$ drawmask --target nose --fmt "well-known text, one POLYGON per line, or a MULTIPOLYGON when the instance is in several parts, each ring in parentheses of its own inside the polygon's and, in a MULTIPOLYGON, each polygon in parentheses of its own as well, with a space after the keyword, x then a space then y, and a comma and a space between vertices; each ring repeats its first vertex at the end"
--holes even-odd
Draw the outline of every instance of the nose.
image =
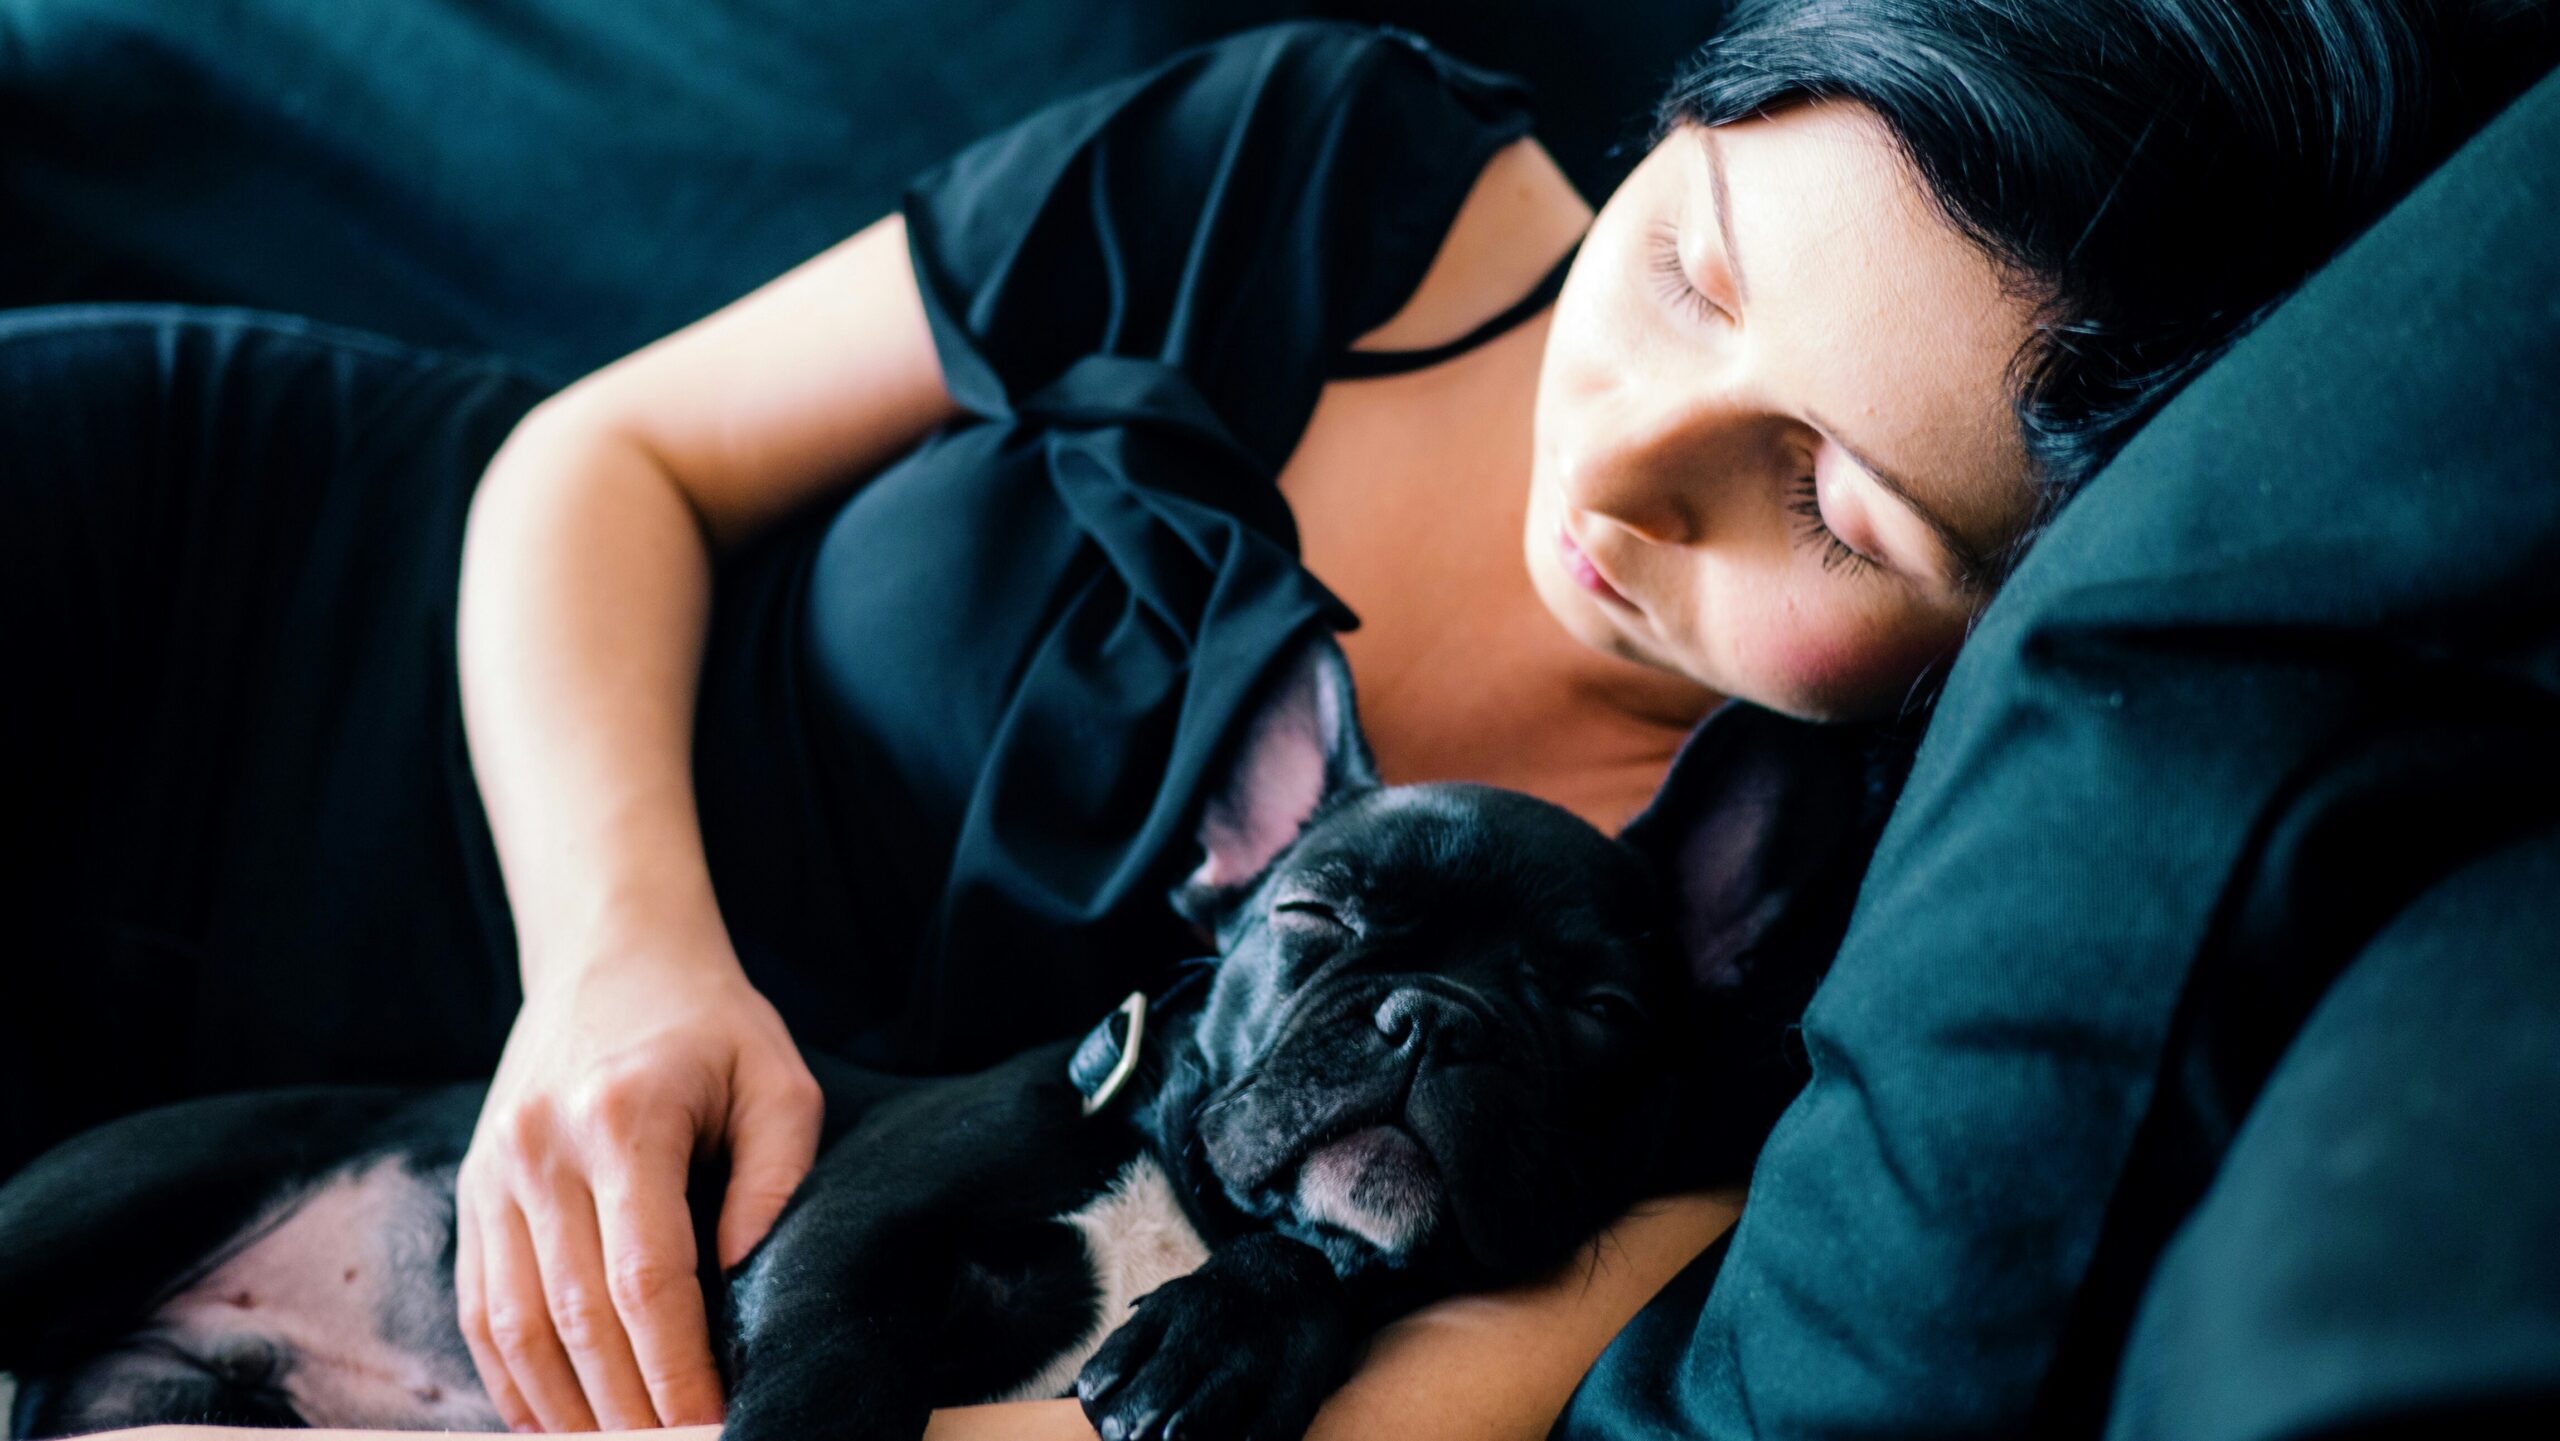
POLYGON ((1392 991, 1380 1004, 1373 1015, 1373 1026, 1391 1047, 1452 1061, 1475 1059, 1486 1053, 1484 1027, 1471 1008, 1458 1001, 1421 988, 1407 986, 1392 991))
POLYGON ((1574 509, 1615 524, 1646 540, 1667 545, 1692 545, 1708 533, 1719 477, 1730 477, 1746 460, 1752 425, 1746 410, 1729 395, 1656 394, 1647 382, 1621 382, 1605 394, 1585 397, 1583 423, 1554 456, 1560 493, 1574 509))

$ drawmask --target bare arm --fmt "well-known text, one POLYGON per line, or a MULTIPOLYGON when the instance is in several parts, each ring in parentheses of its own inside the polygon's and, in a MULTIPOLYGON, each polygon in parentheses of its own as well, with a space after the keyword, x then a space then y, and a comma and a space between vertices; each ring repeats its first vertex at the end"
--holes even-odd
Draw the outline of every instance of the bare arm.
POLYGON ((1422 1310, 1382 1332, 1359 1370, 1321 1413, 1308 1441, 1438 1441, 1443 1438, 1544 1440, 1577 1385, 1620 1330, 1683 1268, 1730 1228, 1741 1207, 1740 1191, 1682 1195, 1647 1203, 1616 1224, 1556 1275, 1506 1292, 1456 1298, 1422 1310))
POLYGON ((904 221, 894 213, 737 302, 572 384, 529 413, 494 458, 473 500, 461 566, 460 659, 473 764, 487 805, 529 971, 642 924, 716 925, 690 790, 688 746, 712 559, 787 513, 852 486, 958 411, 944 388, 906 252, 904 221))
MULTIPOLYGON (((1678 1196, 1641 1206, 1554 1276, 1503 1292, 1456 1298, 1419 1311, 1381 1332, 1360 1368, 1320 1413, 1307 1441, 1540 1441, 1608 1342, 1672 1277, 1729 1228, 1742 1203, 1739 1191, 1678 1196)), ((1069 1400, 951 1408, 934 1413, 925 1441, 1096 1441, 1077 1404, 1069 1400)), ((157 1427, 100 1438, 120 1441, 239 1441, 250 1432, 208 1427, 157 1427)), ((597 1441, 718 1441, 718 1427, 701 1427, 597 1441)), ((326 1430, 304 1433, 311 1441, 356 1441, 399 1434, 326 1430)))
POLYGON ((683 1185, 697 1148, 726 1149, 733 1165, 717 1238, 724 1264, 758 1240, 815 1155, 819 1094, 772 1007, 747 984, 714 901, 692 788, 691 737, 715 550, 733 547, 782 516, 853 486, 956 411, 941 378, 897 215, 889 216, 729 306, 576 382, 529 413, 494 456, 472 501, 462 556, 458 642, 465 729, 516 927, 525 996, 457 1183, 456 1289, 465 1340, 503 1418, 552 1430, 712 1421, 721 1413, 683 1185))
MULTIPOLYGON (((1544 1441, 1577 1385, 1612 1339, 1663 1286, 1730 1227, 1742 1204, 1739 1191, 1674 1196, 1640 1206, 1554 1275, 1504 1291, 1452 1298, 1420 1310, 1380 1331, 1353 1377, 1323 1406, 1306 1441, 1544 1441)), ((1078 1404, 1070 1400, 952 1408, 935 1412, 925 1441, 1097 1441, 1078 1404)))

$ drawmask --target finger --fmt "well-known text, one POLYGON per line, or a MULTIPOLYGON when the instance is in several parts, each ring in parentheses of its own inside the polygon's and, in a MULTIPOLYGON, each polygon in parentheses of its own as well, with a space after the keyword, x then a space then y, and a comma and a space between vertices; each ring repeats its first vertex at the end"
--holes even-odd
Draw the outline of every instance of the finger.
POLYGON ((619 1430, 653 1428, 659 1423, 608 1286, 594 1200, 582 1178, 564 1169, 552 1173, 547 1195, 526 1216, 550 1316, 579 1388, 601 1427, 619 1430))
POLYGON ((628 1163, 599 1175, 595 1213, 601 1232, 606 1280, 656 1415, 664 1425, 712 1424, 722 1420, 721 1384, 712 1353, 703 1292, 695 1274, 698 1252, 685 1195, 690 1137, 680 1133, 633 1148, 628 1163))
POLYGON ((792 1078, 770 1082, 750 1092, 742 1087, 734 1103, 728 1129, 731 1170, 716 1231, 722 1271, 735 1267, 769 1231, 787 1201, 814 1163, 824 1107, 815 1083, 794 1056, 792 1078))
POLYGON ((538 1418, 513 1384, 506 1362, 491 1337, 487 1320, 480 1229, 476 1219, 476 1208, 458 1192, 455 1210, 455 1280, 457 1317, 467 1348, 493 1410, 511 1430, 529 1430, 538 1425, 538 1418))
POLYGON ((511 1198, 501 1198, 483 1210, 484 1262, 490 1332, 518 1390, 545 1431, 597 1430, 595 1418, 556 1330, 546 1297, 543 1274, 525 1217, 511 1198))

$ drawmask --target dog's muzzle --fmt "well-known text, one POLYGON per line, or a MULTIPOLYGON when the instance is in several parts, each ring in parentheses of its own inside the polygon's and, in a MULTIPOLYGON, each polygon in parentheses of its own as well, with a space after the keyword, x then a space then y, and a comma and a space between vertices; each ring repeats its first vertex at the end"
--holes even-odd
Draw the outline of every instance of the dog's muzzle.
POLYGON ((1459 1141, 1441 1126, 1418 1130, 1412 1110, 1418 1086, 1446 1091, 1451 1067, 1473 1068, 1493 1059, 1497 1029, 1477 1003, 1438 985, 1404 983, 1374 1002, 1328 1003, 1310 1009, 1326 1019, 1278 1037, 1242 1086, 1204 1109, 1199 1130, 1212 1168, 1240 1205, 1266 1217, 1292 1211, 1300 1222, 1345 1232, 1388 1256, 1408 1255, 1429 1240, 1450 1206, 1445 1156, 1435 1155, 1433 1145, 1459 1141))

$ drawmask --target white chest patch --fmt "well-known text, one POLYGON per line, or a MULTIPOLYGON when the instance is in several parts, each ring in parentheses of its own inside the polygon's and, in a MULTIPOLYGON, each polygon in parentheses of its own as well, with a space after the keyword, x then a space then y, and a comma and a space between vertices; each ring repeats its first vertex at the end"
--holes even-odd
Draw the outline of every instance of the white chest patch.
POLYGON ((1080 1231, 1093 1271, 1098 1300, 1091 1330, 1028 1380, 991 1400, 1053 1399, 1067 1395, 1081 1369, 1114 1330, 1127 1320, 1138 1297, 1197 1268, 1207 1260, 1208 1249, 1191 1226, 1166 1176, 1152 1158, 1142 1155, 1123 1169, 1109 1188, 1083 1208, 1058 1218, 1080 1231))
POLYGON ((157 1310, 145 1334, 166 1338, 192 1354, 212 1357, 258 1347, 284 1359, 285 1373, 275 1378, 300 1416, 313 1427, 504 1430, 461 1346, 449 1287, 437 1284, 451 1233, 449 1178, 420 1176, 396 1156, 332 1177, 306 1196, 284 1198, 291 1214, 248 1230, 251 1238, 157 1310))

